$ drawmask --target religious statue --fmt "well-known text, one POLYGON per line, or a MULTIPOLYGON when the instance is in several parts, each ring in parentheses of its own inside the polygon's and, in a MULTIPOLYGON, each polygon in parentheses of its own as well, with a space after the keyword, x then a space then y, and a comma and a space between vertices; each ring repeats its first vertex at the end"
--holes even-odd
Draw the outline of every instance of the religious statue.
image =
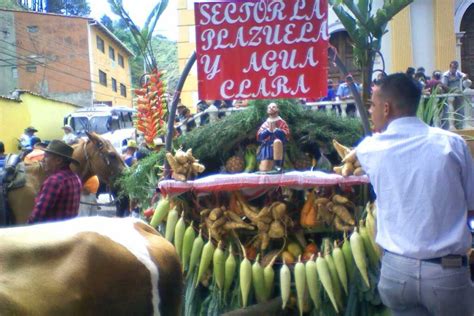
POLYGON ((260 148, 256 158, 259 162, 259 170, 265 172, 271 171, 272 169, 279 172, 282 170, 284 155, 284 145, 288 140, 290 133, 288 125, 279 115, 278 105, 275 103, 270 103, 267 107, 267 111, 268 117, 264 123, 260 127, 257 133, 257 139, 260 144, 260 148))

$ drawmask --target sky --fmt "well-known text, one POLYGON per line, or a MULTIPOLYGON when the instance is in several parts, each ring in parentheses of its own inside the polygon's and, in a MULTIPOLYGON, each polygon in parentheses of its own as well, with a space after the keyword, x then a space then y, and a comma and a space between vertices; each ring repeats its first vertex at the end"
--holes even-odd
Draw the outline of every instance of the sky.
MULTIPOLYGON (((177 13, 176 0, 169 0, 167 7, 159 19, 154 32, 165 36, 172 40, 177 40, 178 35, 177 20, 177 13)), ((123 0, 123 5, 125 9, 129 14, 132 20, 140 27, 142 27, 146 20, 151 10, 158 2, 154 0, 123 0)), ((109 16, 113 20, 120 18, 112 13, 107 0, 89 0, 89 4, 91 9, 91 16, 97 20, 99 20, 105 14, 109 16)))

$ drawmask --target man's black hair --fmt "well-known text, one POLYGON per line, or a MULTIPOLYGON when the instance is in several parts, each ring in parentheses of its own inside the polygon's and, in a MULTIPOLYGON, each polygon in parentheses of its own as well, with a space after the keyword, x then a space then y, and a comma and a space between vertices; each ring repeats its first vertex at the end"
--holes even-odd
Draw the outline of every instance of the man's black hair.
POLYGON ((421 98, 421 91, 416 81, 405 74, 401 73, 395 73, 381 79, 377 84, 382 97, 390 100, 401 112, 412 115, 415 115, 421 98))
POLYGON ((3 154, 5 151, 4 143, 1 141, 0 142, 0 154, 3 154))
POLYGON ((415 73, 415 68, 412 67, 408 67, 405 73, 407 75, 411 75, 412 77, 415 73))

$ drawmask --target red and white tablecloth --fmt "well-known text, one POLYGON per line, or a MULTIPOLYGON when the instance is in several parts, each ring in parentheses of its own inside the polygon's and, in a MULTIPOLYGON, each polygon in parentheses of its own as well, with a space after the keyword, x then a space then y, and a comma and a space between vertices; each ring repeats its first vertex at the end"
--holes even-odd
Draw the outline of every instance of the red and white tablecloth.
POLYGON ((188 191, 192 191, 196 193, 205 192, 232 191, 244 189, 265 190, 281 187, 288 187, 296 189, 300 189, 309 188, 317 186, 327 186, 340 184, 349 185, 356 185, 369 183, 369 179, 366 175, 362 176, 355 176, 343 177, 339 175, 326 173, 319 171, 294 171, 278 174, 241 173, 237 174, 218 174, 209 176, 191 181, 184 182, 173 180, 163 180, 158 183, 158 187, 161 192, 166 195, 178 195, 188 191))

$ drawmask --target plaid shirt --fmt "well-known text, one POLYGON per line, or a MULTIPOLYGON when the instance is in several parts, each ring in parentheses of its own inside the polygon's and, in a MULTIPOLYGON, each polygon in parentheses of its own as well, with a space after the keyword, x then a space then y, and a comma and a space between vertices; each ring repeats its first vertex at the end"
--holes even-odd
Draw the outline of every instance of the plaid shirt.
POLYGON ((35 200, 35 206, 31 215, 28 220, 28 223, 34 223, 58 220, 70 218, 77 216, 79 207, 82 185, 80 178, 67 167, 56 172, 47 178, 42 185, 39 193, 35 200))

